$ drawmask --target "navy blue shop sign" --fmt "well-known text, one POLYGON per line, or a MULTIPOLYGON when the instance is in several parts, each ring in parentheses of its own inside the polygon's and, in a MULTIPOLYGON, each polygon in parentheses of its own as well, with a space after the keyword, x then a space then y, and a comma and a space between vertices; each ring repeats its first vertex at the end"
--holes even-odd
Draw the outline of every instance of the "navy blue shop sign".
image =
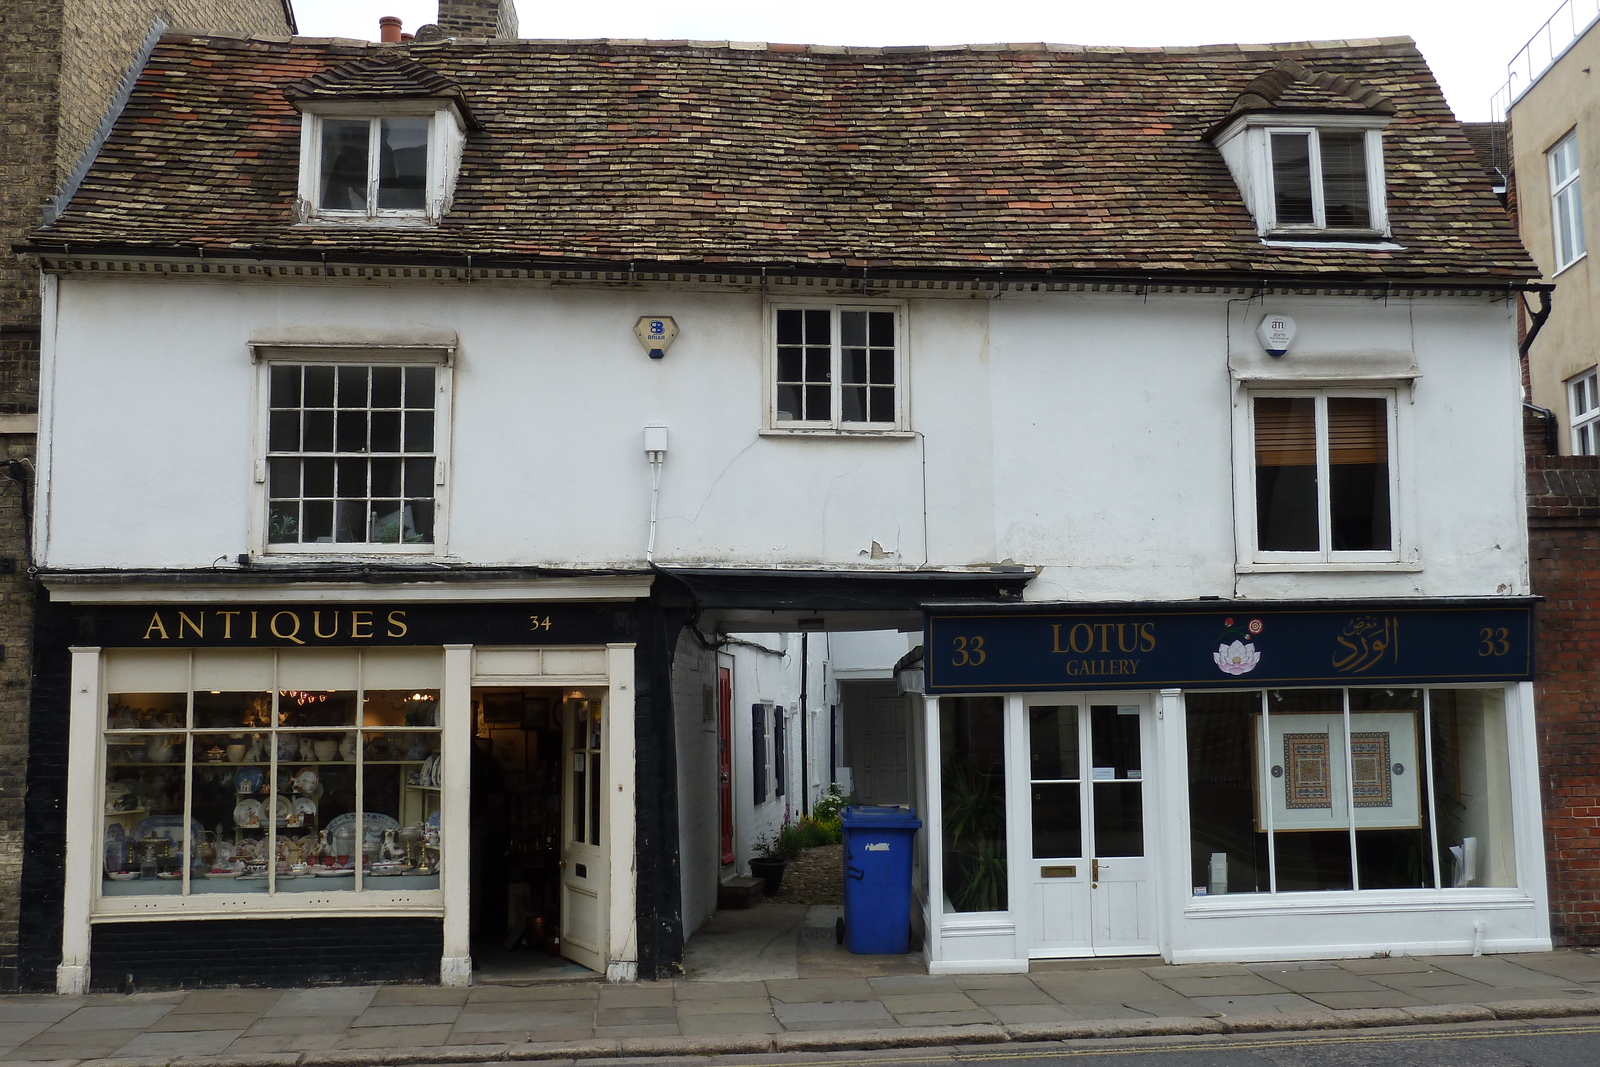
POLYGON ((1353 604, 1294 608, 1232 602, 1221 611, 1209 604, 1086 608, 1069 613, 929 611, 926 625, 926 688, 929 693, 1096 689, 1226 688, 1526 681, 1534 677, 1532 601, 1484 605, 1353 604))

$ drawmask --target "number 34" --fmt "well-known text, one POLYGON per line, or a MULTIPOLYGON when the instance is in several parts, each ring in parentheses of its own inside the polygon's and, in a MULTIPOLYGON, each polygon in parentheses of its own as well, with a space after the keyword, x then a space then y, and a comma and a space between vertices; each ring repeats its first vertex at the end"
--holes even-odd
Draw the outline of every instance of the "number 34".
POLYGON ((986 653, 983 648, 985 639, 981 636, 958 636, 952 639, 955 651, 952 660, 953 666, 978 666, 986 661, 986 653))
POLYGON ((1509 653, 1510 649, 1508 628, 1485 628, 1480 631, 1480 641, 1478 653, 1479 657, 1503 656, 1509 653))

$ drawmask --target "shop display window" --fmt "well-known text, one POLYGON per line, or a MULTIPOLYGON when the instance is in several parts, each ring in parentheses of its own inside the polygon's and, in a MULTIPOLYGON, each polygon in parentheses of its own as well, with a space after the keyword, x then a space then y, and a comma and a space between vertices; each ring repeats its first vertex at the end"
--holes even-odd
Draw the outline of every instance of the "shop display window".
POLYGON ((942 816, 946 910, 954 912, 1004 911, 1008 908, 1006 826, 1006 788, 1003 699, 997 697, 947 697, 940 700, 942 816))
POLYGON ((1390 687, 1187 693, 1186 698, 1193 895, 1351 890, 1429 889, 1473 885, 1515 886, 1504 691, 1390 687))
POLYGON ((332 893, 437 888, 441 853, 440 692, 443 659, 437 650, 253 650, 244 652, 201 649, 176 653, 108 652, 105 657, 103 896, 332 893))

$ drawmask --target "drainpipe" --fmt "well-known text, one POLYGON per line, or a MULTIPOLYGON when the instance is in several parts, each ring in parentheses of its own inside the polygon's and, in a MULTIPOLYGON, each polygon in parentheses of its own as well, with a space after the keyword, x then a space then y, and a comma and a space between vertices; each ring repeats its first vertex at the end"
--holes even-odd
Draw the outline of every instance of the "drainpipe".
POLYGON ((810 755, 808 739, 808 726, 809 710, 807 697, 809 666, 808 644, 809 632, 801 632, 802 642, 802 672, 800 692, 802 770, 802 814, 809 815, 810 806, 809 797, 809 763, 810 755))
POLYGON ((1531 313, 1531 320, 1529 329, 1518 348, 1519 358, 1526 359, 1533 343, 1551 313, 1551 293, 1549 289, 1543 289, 1539 291, 1540 299, 1540 306, 1538 310, 1531 313))

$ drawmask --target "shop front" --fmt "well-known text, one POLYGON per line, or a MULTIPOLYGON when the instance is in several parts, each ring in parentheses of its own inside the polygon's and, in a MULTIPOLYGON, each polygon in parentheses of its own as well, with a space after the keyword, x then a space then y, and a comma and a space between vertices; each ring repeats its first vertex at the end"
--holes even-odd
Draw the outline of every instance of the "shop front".
POLYGON ((72 993, 124 984, 218 984, 412 979, 470 984, 474 957, 493 944, 558 955, 614 979, 631 978, 636 964, 634 852, 635 607, 619 585, 592 602, 528 600, 321 599, 70 601, 63 607, 80 642, 70 646, 65 856, 58 990, 72 993))
POLYGON ((925 713, 916 739, 926 825, 920 881, 932 972, 1025 971, 1034 958, 1151 954, 1174 962, 1243 961, 1417 953, 1542 950, 1550 948, 1532 703, 1532 604, 1524 598, 1418 602, 1250 603, 930 611, 927 618, 925 713))

